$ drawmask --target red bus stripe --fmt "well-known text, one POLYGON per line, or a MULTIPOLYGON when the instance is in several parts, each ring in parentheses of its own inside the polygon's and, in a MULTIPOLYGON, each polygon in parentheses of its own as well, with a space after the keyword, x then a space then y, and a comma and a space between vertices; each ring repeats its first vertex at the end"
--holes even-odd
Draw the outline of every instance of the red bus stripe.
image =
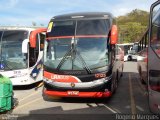
POLYGON ((77 95, 68 95, 67 91, 62 92, 60 91, 51 91, 45 90, 44 93, 49 96, 65 97, 79 97, 88 98, 86 97, 95 98, 110 97, 112 95, 111 92, 107 91, 109 92, 79 92, 79 94, 77 95))
POLYGON ((77 36, 74 37, 78 38, 97 38, 101 37, 105 38, 109 36, 106 35, 81 35, 77 36))
POLYGON ((48 40, 54 39, 65 38, 73 38, 75 36, 58 36, 54 37, 50 37, 46 38, 48 40))
POLYGON ((53 39, 66 38, 75 38, 73 37, 78 38, 99 38, 100 37, 105 38, 109 36, 105 35, 80 35, 78 36, 63 36, 49 37, 45 39, 49 40, 53 39))

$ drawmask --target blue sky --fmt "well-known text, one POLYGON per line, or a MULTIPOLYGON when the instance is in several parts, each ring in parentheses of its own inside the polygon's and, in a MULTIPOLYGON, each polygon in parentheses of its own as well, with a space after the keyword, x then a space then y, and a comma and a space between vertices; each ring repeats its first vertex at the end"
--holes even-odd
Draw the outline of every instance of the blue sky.
POLYGON ((93 11, 110 12, 116 17, 128 13, 134 9, 139 9, 149 11, 149 8, 152 3, 157 0, 0 0, 0 25, 14 25, 31 26, 32 22, 36 22, 37 25, 43 24, 46 26, 51 18, 56 15, 69 13, 78 12, 89 12, 93 11))

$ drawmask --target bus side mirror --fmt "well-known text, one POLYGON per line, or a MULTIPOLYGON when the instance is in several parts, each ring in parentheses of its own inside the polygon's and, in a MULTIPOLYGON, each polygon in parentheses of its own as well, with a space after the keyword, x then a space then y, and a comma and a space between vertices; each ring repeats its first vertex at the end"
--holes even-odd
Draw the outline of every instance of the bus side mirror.
POLYGON ((37 34, 44 32, 48 31, 47 30, 46 28, 41 28, 37 29, 31 32, 29 39, 30 43, 30 47, 35 48, 36 48, 36 40, 37 34))
POLYGON ((25 39, 24 41, 23 39, 22 46, 22 53, 27 53, 28 51, 28 47, 29 39, 25 39))
POLYGON ((118 37, 118 29, 116 25, 113 25, 111 31, 111 45, 115 45, 117 43, 118 37))

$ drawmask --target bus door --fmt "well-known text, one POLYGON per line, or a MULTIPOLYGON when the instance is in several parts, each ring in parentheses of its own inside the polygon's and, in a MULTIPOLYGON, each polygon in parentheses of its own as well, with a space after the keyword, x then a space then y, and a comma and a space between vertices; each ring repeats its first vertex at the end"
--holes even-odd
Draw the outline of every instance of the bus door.
POLYGON ((38 74, 39 74, 41 67, 42 69, 42 64, 43 50, 45 35, 45 33, 46 29, 44 28, 39 28, 41 29, 37 29, 31 32, 30 37, 29 53, 29 67, 31 70, 31 74, 30 74, 33 79, 36 79, 38 74))

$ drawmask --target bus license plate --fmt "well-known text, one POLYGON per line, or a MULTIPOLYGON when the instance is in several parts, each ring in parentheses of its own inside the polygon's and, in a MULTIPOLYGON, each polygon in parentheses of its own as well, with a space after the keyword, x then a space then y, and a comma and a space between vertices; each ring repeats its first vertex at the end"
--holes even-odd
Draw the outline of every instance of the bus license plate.
POLYGON ((78 96, 79 95, 79 91, 67 91, 67 94, 71 96, 78 96))

